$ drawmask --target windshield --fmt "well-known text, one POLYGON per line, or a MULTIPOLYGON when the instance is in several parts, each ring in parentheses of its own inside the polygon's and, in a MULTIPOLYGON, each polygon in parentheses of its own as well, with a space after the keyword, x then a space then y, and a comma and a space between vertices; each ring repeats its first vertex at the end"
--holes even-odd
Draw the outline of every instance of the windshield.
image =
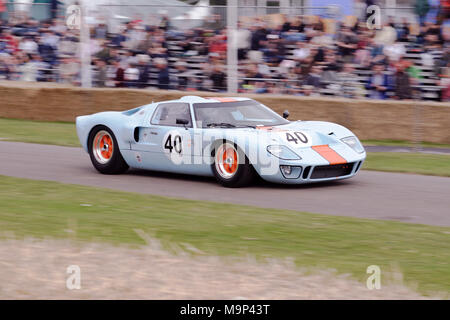
POLYGON ((280 125, 289 123, 289 121, 283 118, 270 109, 259 103, 253 100, 244 100, 246 101, 228 102, 202 103, 193 104, 197 127, 201 128, 222 127, 228 128, 241 127, 272 126, 280 125))

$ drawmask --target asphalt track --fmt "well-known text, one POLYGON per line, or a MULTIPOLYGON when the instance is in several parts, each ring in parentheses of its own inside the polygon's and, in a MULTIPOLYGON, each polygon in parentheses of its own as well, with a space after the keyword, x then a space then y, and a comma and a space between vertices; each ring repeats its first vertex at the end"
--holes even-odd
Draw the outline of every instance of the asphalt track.
POLYGON ((219 186, 214 179, 137 170, 130 170, 126 175, 110 176, 99 174, 92 166, 88 155, 80 148, 65 147, 0 141, 0 175, 19 177, 31 179, 54 181, 149 194, 191 199, 250 205, 269 208, 288 209, 324 214, 378 219, 445 226, 450 226, 450 178, 408 174, 362 171, 353 179, 318 184, 295 186, 277 185, 259 182, 250 187, 238 189, 229 189, 219 186))

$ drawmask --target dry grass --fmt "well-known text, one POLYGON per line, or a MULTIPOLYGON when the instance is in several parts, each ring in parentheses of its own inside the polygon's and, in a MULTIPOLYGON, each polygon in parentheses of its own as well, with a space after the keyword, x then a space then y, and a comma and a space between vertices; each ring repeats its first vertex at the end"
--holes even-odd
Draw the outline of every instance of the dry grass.
POLYGON ((249 258, 245 260, 235 260, 205 256, 193 248, 189 248, 193 254, 182 251, 175 254, 162 250, 157 241, 147 239, 149 244, 143 247, 135 248, 102 244, 82 244, 68 240, 5 240, 0 243, 0 299, 423 299, 421 295, 401 285, 401 280, 396 280, 397 284, 384 286, 379 290, 368 290, 364 284, 344 275, 337 275, 332 271, 302 272, 289 261, 270 261, 259 263, 249 258), (66 270, 69 265, 78 265, 81 269, 81 290, 67 290, 66 285, 67 274, 66 270))

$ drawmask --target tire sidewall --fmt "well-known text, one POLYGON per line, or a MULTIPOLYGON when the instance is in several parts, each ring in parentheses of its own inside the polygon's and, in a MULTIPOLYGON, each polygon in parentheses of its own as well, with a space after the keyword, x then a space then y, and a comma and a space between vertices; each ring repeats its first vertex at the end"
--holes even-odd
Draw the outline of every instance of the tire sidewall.
POLYGON ((124 165, 124 160, 120 153, 118 144, 114 134, 111 129, 103 125, 99 125, 94 127, 91 131, 89 135, 88 144, 88 149, 91 160, 93 165, 99 172, 109 174, 117 173, 117 171, 120 171, 120 167, 124 165), (112 139, 113 143, 113 150, 112 155, 109 161, 103 164, 98 162, 93 153, 93 142, 94 138, 98 132, 103 130, 109 133, 112 139))

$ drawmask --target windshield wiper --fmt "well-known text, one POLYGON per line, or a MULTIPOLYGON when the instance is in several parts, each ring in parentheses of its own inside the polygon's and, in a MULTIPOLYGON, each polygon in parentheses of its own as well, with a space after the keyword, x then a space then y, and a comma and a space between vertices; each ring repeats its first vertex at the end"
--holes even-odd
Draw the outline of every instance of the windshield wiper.
POLYGON ((236 126, 232 124, 228 123, 211 123, 207 124, 207 127, 222 127, 235 128, 236 126))
POLYGON ((206 125, 208 126, 206 127, 218 127, 235 128, 246 128, 244 127, 252 128, 256 128, 256 126, 250 125, 236 125, 229 123, 210 123, 206 125))

